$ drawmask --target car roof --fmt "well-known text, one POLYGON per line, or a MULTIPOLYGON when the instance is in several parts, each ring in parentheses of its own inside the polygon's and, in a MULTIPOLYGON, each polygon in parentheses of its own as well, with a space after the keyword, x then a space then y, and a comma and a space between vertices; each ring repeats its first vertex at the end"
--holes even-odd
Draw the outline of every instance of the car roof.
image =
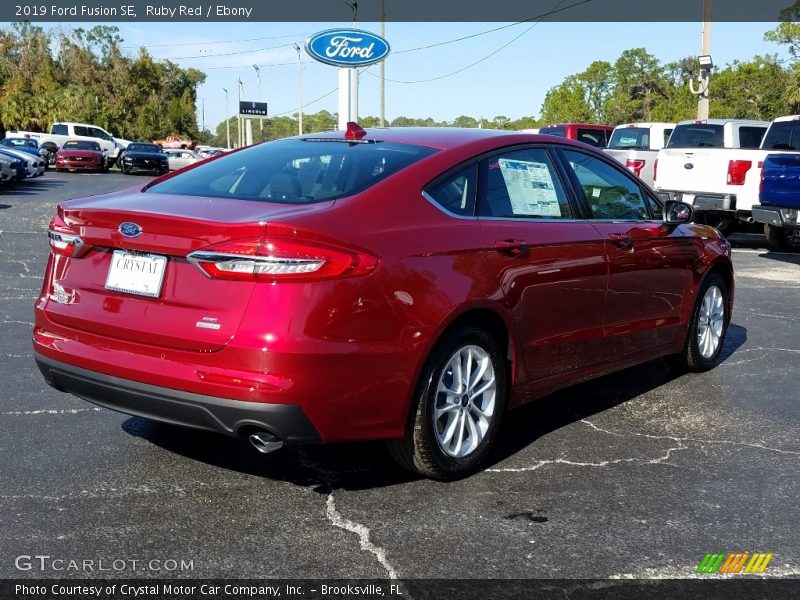
POLYGON ((768 126, 769 122, 757 120, 739 119, 730 119, 714 118, 716 119, 690 120, 686 120, 678 122, 677 125, 700 125, 704 124, 717 125, 724 125, 728 123, 758 126, 768 126))
POLYGON ((588 127, 604 129, 614 129, 614 126, 599 124, 587 123, 571 122, 567 123, 560 123, 544 125, 540 128, 563 127, 571 126, 582 127, 588 127))
MULTIPOLYGON (((439 127, 399 127, 395 128, 368 128, 362 142, 371 140, 387 142, 423 146, 444 150, 451 149, 482 141, 491 140, 498 142, 498 146, 520 143, 553 143, 553 136, 501 130, 473 128, 439 127)), ((287 139, 325 139, 340 140, 345 139, 345 131, 333 131, 296 136, 287 139)), ((586 147, 586 145, 572 140, 559 139, 559 143, 564 143, 581 147, 586 147)))

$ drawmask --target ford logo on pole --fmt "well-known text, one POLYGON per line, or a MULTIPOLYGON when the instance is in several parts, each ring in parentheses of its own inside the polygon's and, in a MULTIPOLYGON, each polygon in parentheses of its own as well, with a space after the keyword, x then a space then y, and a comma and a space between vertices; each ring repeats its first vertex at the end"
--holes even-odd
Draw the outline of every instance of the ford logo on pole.
POLYGON ((124 222, 119 226, 118 231, 124 236, 130 238, 136 237, 142 234, 143 230, 139 225, 132 222, 124 222))
POLYGON ((376 63, 386 58, 390 51, 390 44, 380 36, 364 30, 354 29, 332 29, 319 32, 309 38, 306 42, 305 47, 308 54, 316 60, 326 64, 342 67, 361 67, 376 63))

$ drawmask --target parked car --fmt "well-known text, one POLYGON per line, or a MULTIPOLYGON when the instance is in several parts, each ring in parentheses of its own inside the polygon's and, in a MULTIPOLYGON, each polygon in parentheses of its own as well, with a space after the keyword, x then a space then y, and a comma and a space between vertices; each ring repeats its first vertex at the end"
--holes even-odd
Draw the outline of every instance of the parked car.
POLYGON ((765 235, 770 249, 776 251, 800 251, 800 178, 800 153, 793 154, 770 154, 764 159, 761 174, 761 183, 759 197, 760 203, 753 206, 752 211, 754 221, 764 224, 765 235))
POLYGON ((667 355, 688 369, 702 372, 718 364, 731 312, 734 284, 729 243, 712 228, 690 223, 691 206, 661 200, 637 178, 607 155, 567 139, 480 129, 410 128, 364 130, 352 122, 346 132, 329 132, 255 145, 125 191, 61 202, 49 226, 51 252, 35 314, 33 345, 37 364, 50 385, 100 405, 139 416, 246 438, 262 453, 290 444, 376 439, 388 440, 392 454, 403 466, 433 478, 452 479, 473 472, 488 455, 506 411, 578 381, 667 355))
POLYGON ((224 154, 227 150, 220 148, 206 148, 195 152, 202 158, 208 158, 224 154))
POLYGON ((132 142, 122 155, 120 167, 122 174, 128 174, 136 172, 149 172, 159 174, 163 174, 169 172, 169 166, 168 159, 161 147, 153 143, 141 142, 132 142))
POLYGON ((605 152, 620 162, 651 187, 654 180, 655 163, 659 150, 665 147, 675 125, 674 123, 656 122, 652 123, 633 123, 620 125, 614 129, 605 152))
POLYGON ((37 141, 33 138, 11 137, 6 137, 0 141, 0 147, 5 147, 26 152, 40 158, 40 149, 37 141))
POLYGON ((556 136, 583 142, 595 147, 603 148, 607 146, 609 140, 614 129, 613 126, 579 123, 562 123, 539 128, 539 134, 556 136))
POLYGON ((108 166, 107 157, 105 153, 98 143, 93 141, 75 140, 71 140, 64 143, 61 149, 57 152, 55 160, 56 170, 59 172, 67 170, 85 170, 108 171, 108 166))
POLYGON ((0 153, 13 158, 20 160, 25 171, 25 177, 32 178, 43 175, 46 169, 46 165, 44 160, 27 152, 15 149, 5 146, 0 146, 0 153))
POLYGON ((205 159, 204 158, 189 150, 165 150, 164 152, 168 160, 169 168, 171 170, 177 170, 205 159))
POLYGON ((765 138, 769 123, 761 121, 728 119, 685 120, 677 124, 665 148, 659 151, 654 186, 657 191, 666 197, 683 201, 693 205, 698 222, 709 224, 728 235, 734 231, 739 221, 750 222, 752 218, 751 207, 758 200, 759 164, 768 153, 756 150, 765 138))
POLYGON ((162 140, 155 140, 154 143, 165 149, 187 149, 192 150, 196 147, 196 142, 186 137, 175 135, 171 135, 162 140))
POLYGON ((16 161, 16 162, 7 156, 0 155, 0 183, 11 182, 17 180, 18 174, 17 164, 18 162, 21 168, 21 161, 16 161))
POLYGON ((66 122, 53 123, 50 133, 45 133, 25 131, 8 131, 18 137, 27 137, 37 140, 41 148, 46 149, 54 157, 58 150, 69 140, 81 140, 97 142, 106 153, 108 167, 113 166, 120 152, 126 148, 129 141, 120 138, 116 138, 104 129, 95 125, 66 122))

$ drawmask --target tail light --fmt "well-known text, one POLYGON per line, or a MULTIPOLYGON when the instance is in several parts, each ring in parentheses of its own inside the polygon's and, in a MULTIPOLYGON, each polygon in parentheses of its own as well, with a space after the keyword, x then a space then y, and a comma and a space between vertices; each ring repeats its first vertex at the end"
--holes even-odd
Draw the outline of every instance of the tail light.
POLYGON ((752 161, 738 160, 730 160, 728 166, 727 181, 728 185, 744 185, 745 182, 746 174, 752 166, 752 161))
POLYGON ((655 182, 657 175, 658 163, 658 159, 656 158, 654 162, 653 172, 653 176, 654 182, 655 182))
POLYGON ((638 177, 640 174, 646 163, 646 160, 636 159, 627 159, 625 166, 638 177))
POLYGON ((62 220, 60 216, 55 216, 50 223, 48 231, 48 235, 51 251, 55 254, 71 257, 79 257, 86 253, 88 249, 81 237, 70 230, 67 224, 62 220))
POLYGON ((372 271, 377 266, 378 258, 364 253, 329 245, 283 238, 250 238, 223 242, 189 254, 186 258, 209 278, 248 281, 271 281, 314 280, 363 275, 372 271))

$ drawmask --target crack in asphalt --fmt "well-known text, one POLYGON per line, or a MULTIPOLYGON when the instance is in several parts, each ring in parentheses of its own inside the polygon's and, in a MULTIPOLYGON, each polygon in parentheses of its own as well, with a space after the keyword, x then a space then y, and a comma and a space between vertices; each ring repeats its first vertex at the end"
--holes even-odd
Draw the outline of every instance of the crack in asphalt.
POLYGON ((508 472, 526 472, 535 471, 546 465, 557 464, 582 467, 603 467, 616 464, 625 463, 658 464, 668 464, 672 466, 679 466, 672 463, 665 462, 671 457, 672 452, 685 449, 687 447, 678 441, 679 445, 667 448, 663 456, 658 457, 651 459, 647 459, 636 457, 616 459, 597 462, 588 462, 574 461, 560 458, 554 459, 541 460, 530 466, 514 468, 494 468, 486 469, 487 472, 501 473, 508 472))
POLYGON ((598 426, 586 419, 581 419, 580 422, 599 432, 621 437, 632 436, 644 437, 650 439, 671 440, 679 443, 684 442, 688 442, 714 444, 723 444, 754 448, 781 454, 800 456, 800 451, 788 450, 771 447, 763 444, 757 444, 745 442, 740 442, 732 440, 718 440, 673 436, 647 434, 639 432, 628 432, 622 433, 604 429, 598 426))
MULTIPOLYGON (((749 352, 783 352, 793 354, 800 354, 800 350, 796 349, 778 348, 771 348, 756 347, 739 350, 737 350, 735 354, 745 354, 749 352)), ((758 360, 762 360, 767 357, 766 354, 765 356, 761 356, 751 359, 743 359, 731 362, 732 361, 724 361, 721 366, 730 366, 737 365, 749 362, 753 362, 758 360)))
POLYGON ((333 491, 328 494, 326 502, 326 517, 334 526, 356 534, 359 539, 361 549, 373 554, 377 560, 386 571, 389 579, 398 579, 397 573, 387 558, 387 553, 385 549, 374 544, 370 539, 370 529, 364 525, 350 520, 343 517, 336 507, 333 491))
POLYGON ((105 409, 98 407, 93 407, 91 408, 69 409, 49 409, 26 411, 12 411, 0 413, 0 416, 19 416, 42 415, 55 415, 76 414, 86 412, 104 411, 105 409))
POLYGON ((358 535, 361 550, 371 553, 386 572, 389 579, 398 579, 397 571, 388 560, 386 549, 372 542, 370 537, 371 531, 366 525, 347 519, 337 509, 334 496, 335 489, 334 480, 334 474, 326 470, 311 460, 301 449, 298 453, 300 463, 318 476, 319 482, 315 491, 326 494, 326 518, 333 526, 358 535))

